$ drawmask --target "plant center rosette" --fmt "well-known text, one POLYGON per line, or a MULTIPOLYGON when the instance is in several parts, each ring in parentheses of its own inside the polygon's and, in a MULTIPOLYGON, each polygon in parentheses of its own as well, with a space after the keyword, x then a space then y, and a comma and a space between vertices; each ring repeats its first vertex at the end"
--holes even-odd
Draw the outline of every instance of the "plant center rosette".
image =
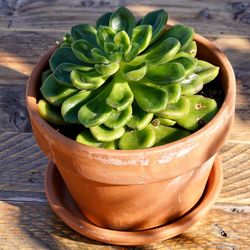
POLYGON ((195 58, 197 50, 196 43, 193 39, 194 32, 192 28, 181 25, 175 25, 168 30, 164 31, 168 16, 164 10, 158 10, 149 13, 136 23, 134 16, 128 9, 122 7, 113 13, 107 13, 100 17, 96 23, 96 27, 86 24, 73 26, 70 33, 64 36, 64 40, 52 55, 49 61, 50 69, 43 73, 42 78, 41 94, 44 98, 39 101, 38 105, 41 116, 50 123, 72 129, 72 124, 75 124, 81 128, 81 132, 76 136, 76 141, 90 146, 113 149, 133 149, 148 148, 165 144, 187 136, 211 120, 218 110, 216 101, 199 94, 204 85, 214 80, 218 74, 219 68, 207 62, 195 58))

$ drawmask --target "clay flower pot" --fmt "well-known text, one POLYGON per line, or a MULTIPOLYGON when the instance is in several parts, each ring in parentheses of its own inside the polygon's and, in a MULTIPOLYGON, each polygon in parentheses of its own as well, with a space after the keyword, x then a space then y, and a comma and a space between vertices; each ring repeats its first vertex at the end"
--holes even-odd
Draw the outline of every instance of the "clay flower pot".
POLYGON ((34 135, 39 146, 49 159, 55 163, 68 189, 83 215, 92 222, 101 227, 118 230, 139 230, 153 228, 174 221, 191 209, 199 200, 205 188, 216 154, 225 141, 233 121, 235 104, 235 79, 232 67, 224 54, 209 41, 200 35, 194 35, 198 48, 198 57, 220 67, 219 81, 223 88, 225 96, 224 101, 219 111, 213 119, 201 129, 186 138, 161 146, 139 150, 110 150, 90 147, 76 142, 59 133, 40 116, 38 110, 39 90, 41 83, 41 75, 48 65, 48 61, 54 49, 50 50, 35 67, 30 77, 27 85, 26 100, 34 135))

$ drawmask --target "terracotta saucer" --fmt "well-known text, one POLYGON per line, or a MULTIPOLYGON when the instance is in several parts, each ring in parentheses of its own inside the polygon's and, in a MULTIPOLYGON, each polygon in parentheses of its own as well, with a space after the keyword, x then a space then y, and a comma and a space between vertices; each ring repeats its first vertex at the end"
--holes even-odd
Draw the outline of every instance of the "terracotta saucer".
POLYGON ((80 212, 72 198, 59 172, 53 163, 49 163, 45 175, 45 190, 47 198, 51 207, 61 220, 74 230, 87 237, 95 240, 107 243, 121 245, 143 245, 165 240, 182 233, 190 228, 206 214, 214 203, 220 192, 222 186, 223 176, 223 172, 220 160, 217 156, 209 177, 206 188, 202 197, 196 206, 186 214, 176 221, 156 228, 139 231, 119 231, 102 228, 95 225, 85 218, 80 212))

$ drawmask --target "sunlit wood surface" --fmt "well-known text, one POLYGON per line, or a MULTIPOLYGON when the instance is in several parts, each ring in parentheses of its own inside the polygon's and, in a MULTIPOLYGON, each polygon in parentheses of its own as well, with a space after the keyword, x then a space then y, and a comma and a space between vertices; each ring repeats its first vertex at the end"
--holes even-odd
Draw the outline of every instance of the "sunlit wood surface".
POLYGON ((0 0, 0 249, 122 249, 250 249, 250 95, 250 1, 218 1, 164 0, 76 0, 72 1, 64 0, 39 1, 31 0, 0 0), (126 6, 134 12, 139 17, 154 9, 163 8, 168 11, 172 22, 180 22, 194 27, 197 32, 212 40, 217 46, 223 50, 230 60, 234 68, 237 80, 237 92, 236 115, 232 131, 227 142, 220 152, 222 157, 224 172, 224 184, 219 199, 207 216, 187 232, 170 240, 141 248, 112 246, 93 241, 82 236, 72 230, 56 217, 49 207, 44 194, 43 174, 48 161, 39 149, 32 136, 24 99, 25 86, 27 78, 38 59, 61 38, 65 31, 75 24, 84 22, 93 23, 101 13, 114 10, 121 5, 126 6))

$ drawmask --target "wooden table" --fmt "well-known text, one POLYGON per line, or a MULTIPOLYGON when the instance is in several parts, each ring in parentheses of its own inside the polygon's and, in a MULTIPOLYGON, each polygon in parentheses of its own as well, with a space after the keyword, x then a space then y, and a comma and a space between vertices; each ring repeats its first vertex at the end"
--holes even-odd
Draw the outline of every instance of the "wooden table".
POLYGON ((153 249, 250 249, 250 95, 250 1, 237 2, 222 0, 201 1, 179 0, 166 1, 162 0, 76 0, 72 1, 62 0, 41 1, 29 0, 0 0, 0 249, 153 249), (128 6, 138 17, 153 9, 165 8, 174 22, 180 22, 195 27, 197 32, 209 38, 226 53, 234 67, 237 79, 237 93, 236 116, 232 132, 226 144, 220 152, 222 157, 225 177, 223 189, 217 202, 207 216, 190 230, 182 235, 158 244, 147 246, 143 248, 110 246, 85 238, 72 230, 56 217, 50 208, 45 198, 43 176, 48 161, 36 144, 32 135, 24 100, 25 84, 32 69, 40 57, 60 39, 65 31, 69 30, 70 26, 79 23, 93 23, 101 13, 114 10, 121 5, 128 6))

